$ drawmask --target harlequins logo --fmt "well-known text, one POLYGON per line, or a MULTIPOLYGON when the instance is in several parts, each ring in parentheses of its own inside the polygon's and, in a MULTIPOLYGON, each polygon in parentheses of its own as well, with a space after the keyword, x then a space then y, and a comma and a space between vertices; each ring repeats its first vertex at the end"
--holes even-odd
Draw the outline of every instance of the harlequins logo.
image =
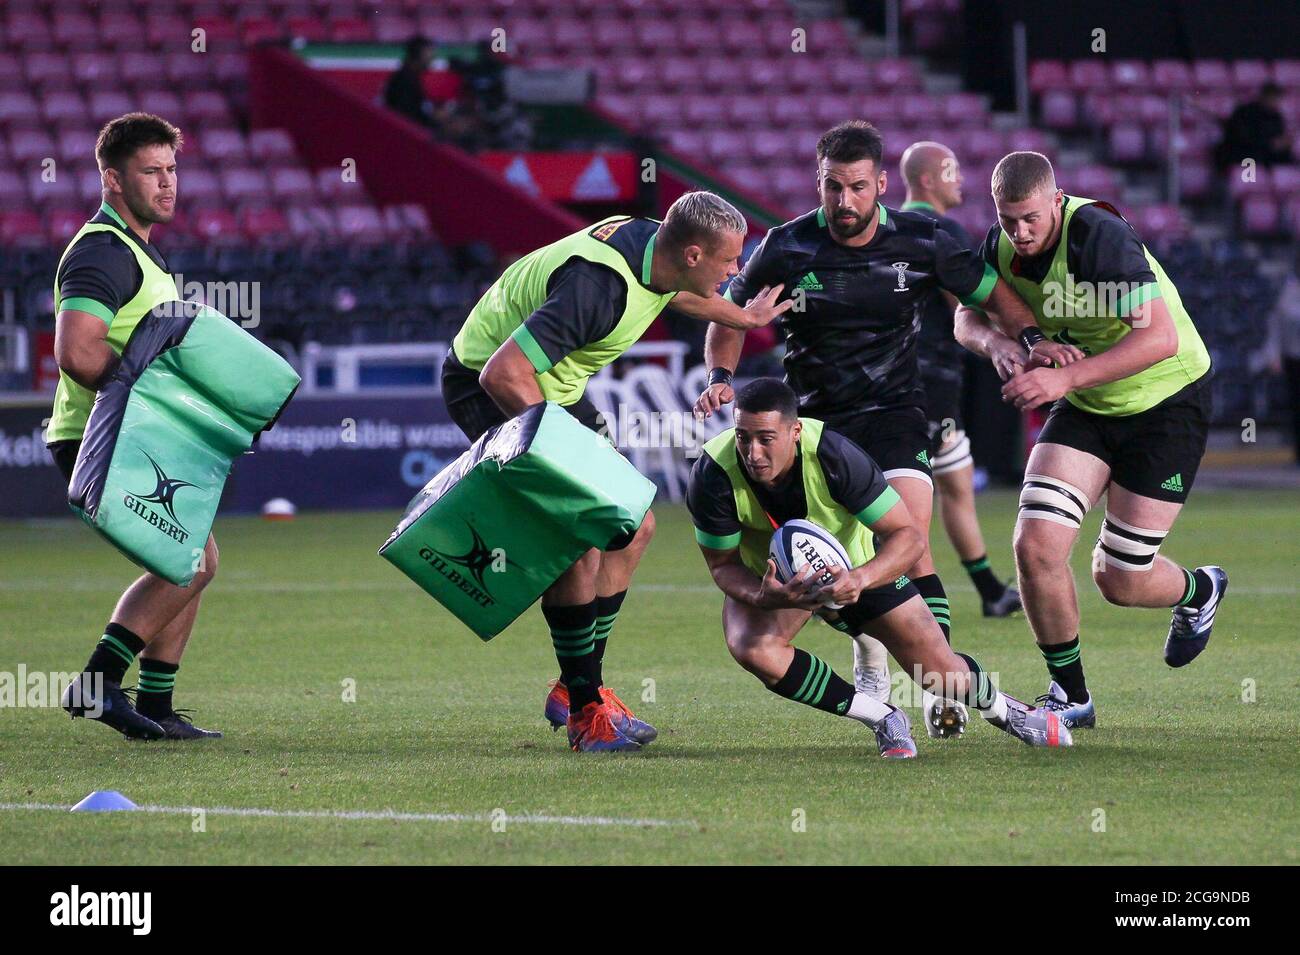
POLYGON ((498 563, 503 565, 509 562, 500 548, 490 549, 475 528, 467 524, 472 536, 472 545, 468 551, 460 554, 449 554, 423 546, 418 553, 431 567, 482 607, 489 607, 496 602, 490 593, 484 578, 485 572, 490 569, 496 570, 498 563), (455 568, 449 564, 456 564, 468 571, 468 576, 455 568))
POLYGON ((175 512, 174 501, 176 493, 182 488, 197 488, 197 485, 168 477, 158 464, 146 452, 141 451, 152 466, 156 476, 156 486, 150 494, 126 494, 123 499, 124 506, 166 535, 182 543, 188 538, 188 531, 180 522, 175 512), (145 502, 160 505, 171 521, 163 519, 154 509, 145 506, 145 502))
POLYGON ((1160 485, 1165 490, 1180 494, 1184 492, 1184 488, 1181 477, 1181 473, 1177 473, 1169 478, 1160 485))
POLYGON ((814 273, 810 272, 801 278, 796 288, 808 290, 824 290, 823 284, 818 280, 814 273))
POLYGON ((911 264, 907 262, 895 262, 890 265, 897 273, 897 287, 892 291, 897 292, 909 291, 906 285, 906 272, 911 264))

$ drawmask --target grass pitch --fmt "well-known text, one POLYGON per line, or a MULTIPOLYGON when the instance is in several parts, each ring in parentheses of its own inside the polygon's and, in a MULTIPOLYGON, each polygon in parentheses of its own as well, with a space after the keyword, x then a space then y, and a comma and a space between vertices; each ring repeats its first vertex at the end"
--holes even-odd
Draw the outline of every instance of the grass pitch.
MULTIPOLYGON (((1091 514, 1075 556, 1082 605, 1084 662, 1098 705, 1098 729, 1078 732, 1072 751, 1033 751, 976 719, 960 741, 930 741, 918 726, 919 760, 882 762, 866 728, 774 697, 730 660, 720 634, 721 595, 712 587, 682 507, 658 507, 659 529, 608 645, 606 680, 661 733, 658 743, 634 756, 578 756, 542 723, 541 704, 556 663, 538 610, 486 645, 374 553, 395 522, 396 514, 306 515, 286 525, 239 517, 218 520, 221 565, 178 679, 177 702, 227 738, 195 744, 131 744, 105 728, 47 708, 0 708, 0 840, 8 863, 168 864, 279 863, 1184 863, 1249 864, 1298 862, 1300 751, 1296 742, 1300 529, 1294 494, 1197 492, 1163 552, 1187 563, 1221 562, 1232 578, 1208 651, 1187 669, 1169 670, 1160 657, 1169 612, 1124 610, 1105 605, 1086 576, 1100 513, 1091 514), (31 806, 70 806, 94 789, 118 789, 139 804, 177 809, 171 813, 72 814, 31 806), (208 807, 204 831, 196 832, 191 806, 208 807), (345 702, 346 680, 355 680, 356 702, 345 702), (268 815, 226 814, 217 810, 270 810, 268 815), (389 809, 413 818, 372 818, 389 809)), ((81 666, 134 568, 78 522, 0 522, 0 671, 71 671, 81 666)), ((1025 699, 1043 691, 1047 676, 1022 618, 985 622, 966 577, 936 526, 936 548, 954 609, 955 645, 976 655, 1008 691, 1025 699)), ((1015 496, 1001 492, 979 498, 995 571, 1008 574, 1015 496)), ((849 641, 817 623, 800 640, 851 679, 849 641)))

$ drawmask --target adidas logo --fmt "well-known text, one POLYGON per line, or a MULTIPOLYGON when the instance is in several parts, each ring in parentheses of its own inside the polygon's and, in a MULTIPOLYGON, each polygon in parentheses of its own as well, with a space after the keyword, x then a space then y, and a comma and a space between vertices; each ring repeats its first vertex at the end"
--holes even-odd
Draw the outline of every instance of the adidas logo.
POLYGON ((1169 478, 1161 484, 1162 489, 1176 493, 1183 493, 1184 489, 1181 477, 1181 473, 1177 473, 1169 478))
POLYGON ((797 284, 796 288, 808 290, 824 290, 824 286, 817 278, 813 272, 808 272, 797 284))
POLYGON ((928 467, 930 463, 928 459, 927 451, 923 450, 916 455, 916 460, 928 467))
POLYGON ((910 583, 910 579, 905 575, 898 577, 895 584, 897 590, 901 590, 910 583))
POLYGON ((836 708, 837 714, 843 714, 846 710, 850 701, 846 700, 838 704, 836 708))

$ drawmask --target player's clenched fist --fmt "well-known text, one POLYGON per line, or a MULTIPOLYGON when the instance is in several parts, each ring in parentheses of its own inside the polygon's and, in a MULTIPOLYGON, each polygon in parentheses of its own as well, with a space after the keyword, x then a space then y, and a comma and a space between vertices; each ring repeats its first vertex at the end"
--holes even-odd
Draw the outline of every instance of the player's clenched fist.
POLYGON ((1030 409, 1060 399, 1070 390, 1068 375, 1064 369, 1039 367, 1020 373, 1005 384, 1002 390, 1003 401, 1012 402, 1018 410, 1030 409))
POLYGON ((733 386, 722 382, 708 386, 701 394, 694 405, 694 410, 697 416, 707 418, 713 413, 721 410, 722 406, 733 401, 735 396, 733 386))

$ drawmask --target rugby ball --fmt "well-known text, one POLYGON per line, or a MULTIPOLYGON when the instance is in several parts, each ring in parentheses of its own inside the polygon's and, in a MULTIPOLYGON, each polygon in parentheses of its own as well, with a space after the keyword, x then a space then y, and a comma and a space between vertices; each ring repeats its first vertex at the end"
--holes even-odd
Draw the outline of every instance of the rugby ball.
MULTIPOLYGON (((783 524, 772 536, 768 553, 776 565, 776 577, 784 584, 810 566, 820 585, 829 584, 832 578, 827 568, 837 565, 849 569, 852 565, 845 549, 829 531, 808 520, 794 519, 783 524)), ((830 609, 841 609, 843 605, 829 601, 823 605, 830 609)))

